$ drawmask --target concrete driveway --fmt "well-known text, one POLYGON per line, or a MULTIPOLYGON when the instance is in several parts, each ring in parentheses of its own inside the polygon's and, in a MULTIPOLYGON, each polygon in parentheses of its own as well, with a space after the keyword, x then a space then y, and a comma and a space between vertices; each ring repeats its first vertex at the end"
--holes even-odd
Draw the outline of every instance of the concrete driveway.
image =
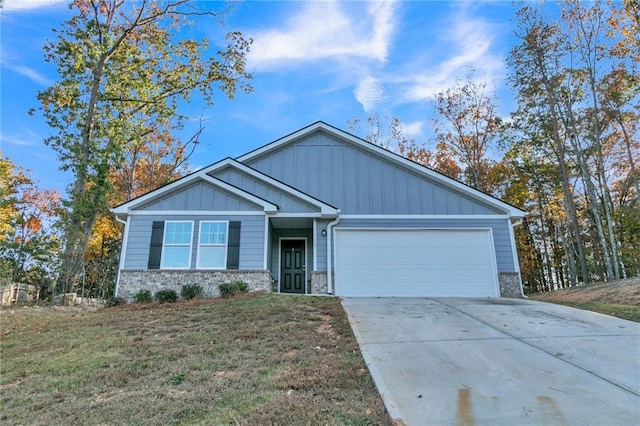
POLYGON ((373 378, 393 419, 400 425, 640 425, 640 324, 594 313, 546 303, 514 299, 410 298, 345 298, 342 302, 373 378))

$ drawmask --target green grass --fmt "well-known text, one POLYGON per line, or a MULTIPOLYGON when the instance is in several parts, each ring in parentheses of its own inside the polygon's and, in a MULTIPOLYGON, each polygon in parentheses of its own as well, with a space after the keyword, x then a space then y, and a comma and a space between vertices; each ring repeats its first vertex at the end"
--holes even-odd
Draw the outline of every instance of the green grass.
POLYGON ((390 419, 367 371, 339 300, 326 297, 302 297, 262 294, 222 300, 196 300, 174 304, 127 305, 87 312, 50 308, 19 308, 0 311, 0 423, 40 425, 59 424, 199 424, 203 425, 312 424, 391 424, 390 419))
POLYGON ((553 302, 580 309, 587 310, 604 314, 636 322, 640 322, 640 307, 627 305, 615 304, 599 302, 571 302, 564 301, 560 302, 553 302))

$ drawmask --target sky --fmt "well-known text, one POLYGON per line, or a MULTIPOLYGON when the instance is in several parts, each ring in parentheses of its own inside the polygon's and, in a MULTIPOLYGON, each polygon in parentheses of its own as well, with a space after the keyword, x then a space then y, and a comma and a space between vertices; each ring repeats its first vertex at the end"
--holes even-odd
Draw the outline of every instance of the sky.
MULTIPOLYGON (((188 140, 201 119, 204 127, 199 146, 189 162, 192 170, 214 163, 224 158, 238 156, 320 120, 347 131, 349 120, 376 115, 400 118, 405 132, 420 143, 433 144, 434 94, 453 86, 457 79, 465 78, 470 69, 477 70, 498 93, 500 111, 507 112, 513 103, 507 85, 506 58, 514 42, 514 10, 511 1, 385 1, 247 1, 238 3, 223 21, 192 27, 193 34, 221 42, 226 32, 238 30, 254 40, 247 62, 254 90, 250 95, 238 92, 232 101, 220 96, 211 107, 195 100, 181 107, 181 112, 193 121, 179 135, 188 140)), ((15 164, 30 171, 40 187, 64 192, 72 179, 71 173, 60 171, 56 153, 42 142, 51 133, 41 114, 29 115, 27 110, 38 107, 37 92, 53 84, 57 78, 55 66, 45 62, 42 46, 55 35, 51 31, 72 16, 67 0, 6 0, 0 14, 0 151, 15 164)), ((364 137, 366 126, 351 132, 364 137)), ((221 3, 201 2, 203 7, 216 7, 221 3)))

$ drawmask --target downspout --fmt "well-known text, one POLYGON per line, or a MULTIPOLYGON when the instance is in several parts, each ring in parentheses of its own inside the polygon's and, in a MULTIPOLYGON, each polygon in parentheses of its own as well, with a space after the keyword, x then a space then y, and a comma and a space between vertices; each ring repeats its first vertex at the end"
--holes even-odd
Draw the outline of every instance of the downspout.
POLYGON ((332 249, 331 251, 332 243, 333 227, 339 223, 340 219, 340 210, 337 210, 338 215, 335 220, 334 220, 327 225, 327 290, 328 294, 334 294, 333 288, 332 265, 332 249))
POLYGON ((519 287, 520 295, 525 299, 529 299, 524 293, 520 268, 519 263, 519 257, 517 251, 515 236, 514 227, 519 225, 522 223, 522 219, 519 219, 514 222, 510 221, 510 228, 509 226, 511 241, 513 245, 514 261, 514 267, 518 275, 520 283, 519 287))
POLYGON ((123 224, 124 226, 122 243, 121 252, 120 254, 121 258, 119 263, 117 275, 116 282, 114 290, 114 297, 117 297, 119 287, 120 275, 123 265, 124 257, 125 259, 126 248, 125 244, 127 244, 128 240, 128 227, 129 215, 126 221, 121 220, 118 215, 114 215, 116 221, 123 224))

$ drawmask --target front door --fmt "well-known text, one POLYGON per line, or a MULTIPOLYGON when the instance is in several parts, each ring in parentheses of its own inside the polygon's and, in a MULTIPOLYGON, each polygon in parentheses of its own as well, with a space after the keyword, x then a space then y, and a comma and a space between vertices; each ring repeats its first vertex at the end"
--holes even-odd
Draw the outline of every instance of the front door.
POLYGON ((281 240, 281 260, 280 283, 280 291, 287 293, 305 293, 305 273, 306 269, 305 260, 305 240, 281 240))

